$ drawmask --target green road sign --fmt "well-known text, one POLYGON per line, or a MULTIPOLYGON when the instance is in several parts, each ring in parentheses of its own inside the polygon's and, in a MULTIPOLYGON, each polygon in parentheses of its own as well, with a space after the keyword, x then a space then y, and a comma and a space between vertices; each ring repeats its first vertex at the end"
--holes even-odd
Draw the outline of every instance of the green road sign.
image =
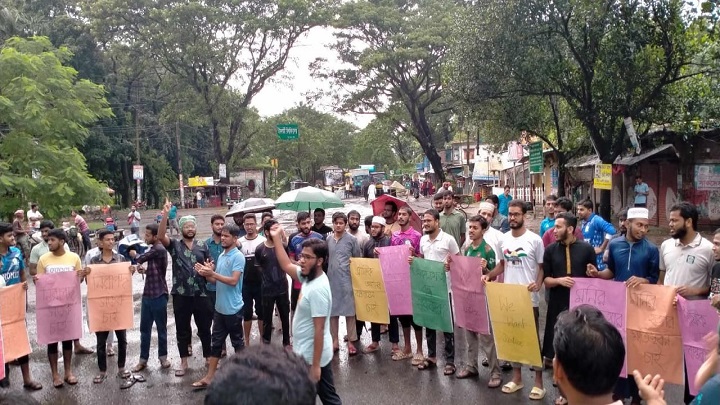
POLYGON ((280 140, 292 140, 299 139, 299 131, 298 124, 292 123, 288 124, 276 124, 277 131, 277 135, 280 140))
POLYGON ((542 142, 534 142, 529 144, 529 153, 530 173, 543 173, 543 157, 542 142))

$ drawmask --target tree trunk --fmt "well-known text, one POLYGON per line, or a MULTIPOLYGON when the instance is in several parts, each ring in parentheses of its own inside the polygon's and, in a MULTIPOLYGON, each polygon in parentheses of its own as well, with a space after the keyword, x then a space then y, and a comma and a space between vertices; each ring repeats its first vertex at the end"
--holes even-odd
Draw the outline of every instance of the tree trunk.
POLYGON ((441 183, 445 181, 445 174, 442 165, 441 159, 437 152, 436 148, 427 147, 427 145, 422 142, 423 150, 429 161, 438 179, 441 183))
POLYGON ((567 160, 564 152, 557 152, 558 160, 558 189, 557 193, 558 197, 565 196, 566 192, 565 191, 565 180, 567 168, 566 170, 565 166, 567 160))

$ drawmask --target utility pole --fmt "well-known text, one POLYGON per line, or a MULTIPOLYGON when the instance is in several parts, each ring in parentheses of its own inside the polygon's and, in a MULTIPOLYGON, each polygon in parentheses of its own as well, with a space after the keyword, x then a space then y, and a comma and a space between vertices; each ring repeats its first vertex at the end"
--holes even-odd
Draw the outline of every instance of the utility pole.
POLYGON ((184 187, 183 174, 181 153, 180 140, 179 121, 176 120, 176 138, 178 166, 180 196, 181 207, 184 208, 185 206, 185 198, 184 187))
MULTIPOLYGON (((135 111, 135 130, 136 162, 137 166, 141 164, 140 157, 140 138, 139 115, 139 110, 136 106, 135 111)), ((136 201, 142 201, 142 196, 141 191, 142 193, 141 184, 142 180, 138 179, 136 181, 136 201)))

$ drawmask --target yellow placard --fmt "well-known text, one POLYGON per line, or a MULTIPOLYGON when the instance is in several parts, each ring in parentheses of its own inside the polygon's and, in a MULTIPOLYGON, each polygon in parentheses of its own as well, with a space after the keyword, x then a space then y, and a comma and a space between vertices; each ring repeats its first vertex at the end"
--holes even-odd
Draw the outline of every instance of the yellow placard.
POLYGON ((350 268, 357 319, 382 324, 389 324, 390 320, 389 318, 388 301, 382 276, 380 263, 379 259, 361 258, 351 258, 350 268))
POLYGON ((611 190, 612 188, 612 164, 595 164, 594 185, 594 189, 611 190))
POLYGON ((535 323, 530 293, 525 285, 497 283, 493 282, 486 285, 486 291, 490 318, 497 350, 497 357, 503 360, 541 367, 541 360, 538 334, 535 323))

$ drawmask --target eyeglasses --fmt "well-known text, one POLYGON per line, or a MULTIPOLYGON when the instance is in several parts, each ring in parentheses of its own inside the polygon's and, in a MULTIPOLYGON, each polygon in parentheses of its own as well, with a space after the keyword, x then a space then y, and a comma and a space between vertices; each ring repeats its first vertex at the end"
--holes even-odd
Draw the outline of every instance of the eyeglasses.
POLYGON ((508 213, 508 217, 520 217, 524 214, 521 213, 512 212, 508 213))

